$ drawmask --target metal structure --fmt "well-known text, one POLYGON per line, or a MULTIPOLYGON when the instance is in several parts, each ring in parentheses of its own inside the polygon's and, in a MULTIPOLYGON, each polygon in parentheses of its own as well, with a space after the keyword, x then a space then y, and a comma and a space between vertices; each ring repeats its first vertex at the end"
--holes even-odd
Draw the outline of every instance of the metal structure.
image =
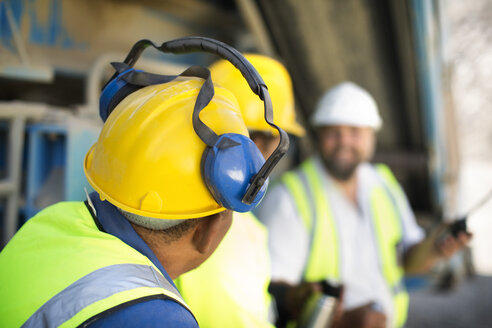
POLYGON ((46 111, 46 106, 38 106, 30 104, 12 103, 0 103, 0 120, 7 121, 7 159, 6 175, 4 179, 0 181, 0 197, 5 198, 6 203, 0 238, 0 248, 2 248, 18 229, 18 207, 20 196, 22 155, 24 144, 24 131, 27 120, 42 117, 46 111))
MULTIPOLYGON (((6 244, 21 224, 46 206, 61 200, 83 200, 85 196, 84 187, 89 187, 82 170, 84 155, 96 139, 102 124, 97 111, 100 89, 111 72, 110 61, 122 61, 130 46, 138 39, 147 38, 159 42, 187 35, 203 35, 217 38, 233 44, 245 30, 242 24, 237 24, 239 15, 225 5, 196 0, 160 0, 126 1, 104 0, 88 4, 83 0, 40 0, 28 1, 6 0, 0 2, 0 102, 0 142, 8 143, 8 152, 0 150, 0 174, 4 165, 6 177, 0 183, 0 249, 6 244), (46 79, 39 79, 43 72, 48 72, 46 79), (6 199, 5 206, 1 199, 6 199), (22 100, 19 104, 12 102, 22 100)), ((150 52, 150 56, 141 62, 139 68, 159 73, 170 74, 177 73, 191 64, 207 65, 217 57, 190 54, 186 56, 162 55, 150 52)))

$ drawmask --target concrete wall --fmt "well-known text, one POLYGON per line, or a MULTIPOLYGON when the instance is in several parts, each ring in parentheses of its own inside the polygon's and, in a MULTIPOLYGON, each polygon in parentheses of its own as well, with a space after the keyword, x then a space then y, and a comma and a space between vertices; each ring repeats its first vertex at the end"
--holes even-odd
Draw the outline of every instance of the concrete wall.
MULTIPOLYGON (((5 0, 0 3, 0 66, 20 64, 18 44, 20 40, 32 65, 53 67, 58 70, 65 70, 83 72, 87 70, 96 57, 104 53, 126 53, 135 41, 146 38, 160 42, 187 35, 199 35, 219 38, 224 41, 231 41, 241 27, 234 13, 225 11, 220 7, 204 1, 190 0, 174 0, 160 1, 156 0, 134 1, 103 0, 97 1, 70 0, 5 0)), ((201 61, 198 57, 192 61, 201 61)))

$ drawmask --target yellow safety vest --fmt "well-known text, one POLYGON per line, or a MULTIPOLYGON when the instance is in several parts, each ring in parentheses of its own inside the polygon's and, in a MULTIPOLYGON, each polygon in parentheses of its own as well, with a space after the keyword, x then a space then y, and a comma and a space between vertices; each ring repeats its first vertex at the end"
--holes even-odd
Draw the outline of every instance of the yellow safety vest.
POLYGON ((195 314, 200 327, 233 327, 237 328, 262 327, 273 327, 268 321, 268 310, 270 303, 270 296, 267 291, 270 280, 270 267, 266 228, 250 213, 234 213, 234 218, 230 229, 216 250, 207 261, 197 268, 180 276, 175 282, 181 294, 195 314))
POLYGON ((128 302, 153 296, 169 298, 187 307, 177 291, 160 272, 149 259, 116 237, 99 230, 84 203, 80 202, 62 202, 47 208, 28 221, 12 239, 0 254, 0 326, 5 327, 76 327, 103 312, 128 302))
MULTIPOLYGON (((315 166, 314 161, 311 159, 304 162, 298 170, 285 173, 281 178, 282 182, 293 197, 297 210, 310 235, 311 248, 303 278, 307 281, 319 281, 325 279, 340 281, 340 256, 338 236, 338 232, 333 218, 328 196, 322 184, 322 177, 315 166)), ((373 188, 370 193, 370 206, 382 270, 385 280, 393 295, 394 313, 393 327, 402 327, 406 321, 409 298, 403 283, 404 271, 398 261, 397 246, 402 238, 402 230, 400 214, 400 209, 403 208, 404 196, 403 191, 391 171, 387 166, 380 164, 375 166, 383 184, 373 188)))

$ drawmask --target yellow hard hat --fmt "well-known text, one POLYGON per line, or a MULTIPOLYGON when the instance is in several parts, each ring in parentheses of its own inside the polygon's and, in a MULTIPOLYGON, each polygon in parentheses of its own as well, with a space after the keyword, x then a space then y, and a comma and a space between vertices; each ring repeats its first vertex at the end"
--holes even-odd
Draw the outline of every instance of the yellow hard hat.
MULTIPOLYGON (((281 63, 269 57, 256 54, 248 54, 244 56, 256 69, 262 77, 266 84, 272 100, 274 119, 274 123, 284 130, 292 134, 299 136, 303 136, 305 132, 302 126, 296 122, 292 82, 288 72, 281 63)), ((232 64, 225 60, 219 60, 210 66, 213 82, 223 86, 230 90, 236 97, 240 106, 245 123, 250 131, 266 131, 278 135, 277 131, 265 122, 264 115, 264 104, 251 90, 246 81, 241 74, 232 64)))
MULTIPOLYGON (((145 87, 129 95, 118 104, 106 121, 96 144, 90 149, 85 158, 84 169, 89 182, 99 194, 101 198, 128 212, 147 217, 167 219, 188 219, 206 216, 225 210, 212 196, 201 176, 201 161, 206 145, 195 132, 192 123, 192 115, 195 101, 203 83, 201 79, 188 79, 145 87)), ((248 132, 243 120, 236 100, 231 92, 216 85, 214 98, 200 113, 201 120, 218 134, 235 133, 248 136, 248 132)))

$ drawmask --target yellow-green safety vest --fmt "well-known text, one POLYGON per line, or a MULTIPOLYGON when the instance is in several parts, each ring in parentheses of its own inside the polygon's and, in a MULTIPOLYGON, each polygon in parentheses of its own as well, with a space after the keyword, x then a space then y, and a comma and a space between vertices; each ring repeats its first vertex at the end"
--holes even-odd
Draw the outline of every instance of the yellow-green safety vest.
POLYGON ((62 202, 49 207, 42 211, 25 223, 0 254, 0 326, 5 327, 76 327, 105 311, 138 299, 152 297, 167 297, 187 307, 177 291, 160 272, 149 259, 116 237, 99 230, 85 204, 81 202, 62 202))
MULTIPOLYGON (((280 179, 293 198, 297 210, 310 236, 310 251, 304 273, 304 280, 309 281, 317 281, 328 279, 335 281, 340 281, 340 256, 337 227, 333 218, 328 196, 322 184, 323 179, 317 169, 313 160, 309 159, 302 164, 298 170, 285 173, 280 179)), ((405 197, 403 191, 389 168, 381 164, 377 164, 376 170, 381 179, 381 185, 372 188, 370 192, 370 206, 373 226, 376 237, 382 271, 386 282, 392 293, 395 314, 393 318, 393 327, 402 327, 406 321, 409 298, 403 283, 404 271, 398 260, 399 255, 397 248, 402 239, 402 227, 400 209, 404 208, 405 197)))
POLYGON ((175 282, 181 294, 192 310, 201 328, 216 327, 233 327, 238 328, 261 327, 273 327, 268 321, 268 310, 271 298, 267 291, 270 280, 270 267, 266 228, 250 213, 235 213, 231 227, 216 250, 207 261, 197 268, 180 276, 175 282))

